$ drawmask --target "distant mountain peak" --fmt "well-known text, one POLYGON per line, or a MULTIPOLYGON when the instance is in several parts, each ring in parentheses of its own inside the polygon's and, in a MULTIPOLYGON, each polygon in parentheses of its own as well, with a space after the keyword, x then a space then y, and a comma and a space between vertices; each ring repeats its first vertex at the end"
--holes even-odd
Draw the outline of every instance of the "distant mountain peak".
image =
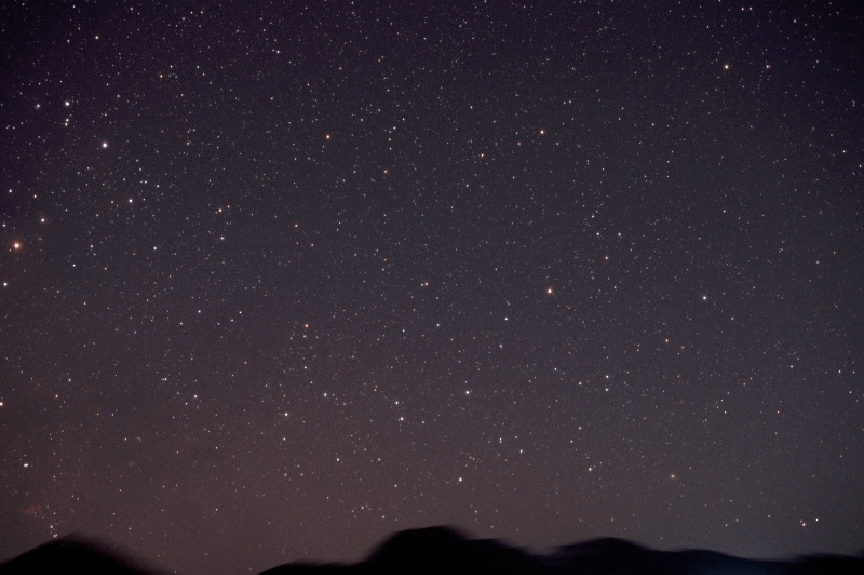
POLYGON ((435 561, 436 557, 451 555, 455 552, 469 539, 456 529, 450 526, 434 526, 429 527, 410 529, 397 532, 387 539, 368 557, 367 562, 374 564, 380 564, 385 563, 392 564, 421 559, 435 561))
POLYGON ((45 543, 0 565, 0 575, 36 574, 83 573, 90 575, 156 575, 162 572, 144 564, 136 559, 128 552, 117 546, 76 534, 72 534, 45 543))

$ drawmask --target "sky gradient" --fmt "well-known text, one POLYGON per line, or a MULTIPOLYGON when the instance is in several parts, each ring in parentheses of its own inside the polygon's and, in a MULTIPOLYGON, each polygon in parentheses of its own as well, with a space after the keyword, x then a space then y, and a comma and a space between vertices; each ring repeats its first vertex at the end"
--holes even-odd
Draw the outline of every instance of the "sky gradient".
POLYGON ((703 2, 45 2, 4 2, 0 10, 0 363, 0 561, 70 531, 105 537, 183 573, 236 573, 300 559, 355 560, 394 530, 443 523, 539 549, 598 536, 624 537, 663 549, 706 548, 752 558, 813 552, 857 553, 864 548, 864 80, 864 10, 854 2, 703 2))

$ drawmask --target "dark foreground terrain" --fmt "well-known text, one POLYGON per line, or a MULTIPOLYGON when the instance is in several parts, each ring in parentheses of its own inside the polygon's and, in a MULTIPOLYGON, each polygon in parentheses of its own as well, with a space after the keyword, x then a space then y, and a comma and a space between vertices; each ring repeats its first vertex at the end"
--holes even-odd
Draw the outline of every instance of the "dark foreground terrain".
POLYGON ((160 575, 168 571, 160 571, 132 558, 126 551, 115 546, 73 535, 45 543, 8 561, 0 566, 0 575, 45 574, 132 575, 160 575))
MULTIPOLYGON (((387 540, 364 561, 352 565, 333 564, 289 563, 264 571, 262 575, 318 575, 441 574, 446 575, 469 574, 612 575, 864 575, 864 557, 823 555, 802 557, 786 561, 750 560, 708 551, 657 551, 621 539, 598 539, 564 546, 547 555, 538 555, 495 540, 472 540, 448 526, 400 531, 387 540)), ((165 573, 157 569, 132 560, 129 555, 115 547, 76 537, 68 537, 44 544, 1 565, 0 575, 72 573, 133 575, 165 573)))

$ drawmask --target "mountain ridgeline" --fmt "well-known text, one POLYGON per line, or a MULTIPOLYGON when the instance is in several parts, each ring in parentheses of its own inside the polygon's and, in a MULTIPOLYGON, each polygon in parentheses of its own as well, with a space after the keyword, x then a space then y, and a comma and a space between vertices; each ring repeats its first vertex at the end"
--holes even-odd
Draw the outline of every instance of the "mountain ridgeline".
POLYGON ((392 575, 409 573, 419 575, 490 575, 494 574, 563 575, 762 575, 864 575, 864 557, 824 555, 803 557, 790 561, 769 561, 745 559, 714 552, 693 550, 666 552, 653 550, 626 540, 609 538, 592 540, 560 547, 549 555, 540 555, 490 539, 472 540, 451 527, 429 527, 398 532, 386 541, 363 562, 349 565, 296 563, 287 564, 265 571, 261 575, 392 575))
MULTIPOLYGON (((324 564, 304 562, 289 563, 266 570, 260 575, 490 575, 494 574, 561 575, 864 575, 864 556, 812 555, 786 561, 746 559, 709 551, 657 551, 626 540, 610 538, 598 539, 562 546, 550 554, 536 554, 493 539, 472 539, 453 528, 440 526, 401 531, 386 539, 366 560, 353 564, 324 564)), ((152 567, 113 546, 74 536, 45 543, 1 565, 0 575, 86 573, 92 575, 156 575, 170 572, 152 567)))

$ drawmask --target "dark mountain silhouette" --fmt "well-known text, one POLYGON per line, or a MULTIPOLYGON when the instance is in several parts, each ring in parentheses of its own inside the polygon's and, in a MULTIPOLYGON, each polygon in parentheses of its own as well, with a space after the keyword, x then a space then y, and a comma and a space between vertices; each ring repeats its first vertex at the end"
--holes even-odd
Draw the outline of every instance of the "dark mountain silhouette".
POLYGON ((348 574, 360 575, 408 573, 423 575, 446 573, 452 575, 463 573, 481 574, 518 574, 545 573, 534 556, 522 550, 494 540, 471 540, 454 528, 439 526, 398 532, 385 541, 363 562, 352 565, 314 565, 307 563, 285 565, 265 571, 262 575, 348 574))
MULTIPOLYGON (((397 532, 386 540, 363 561, 355 564, 317 564, 305 562, 285 564, 265 571, 260 575, 439 575, 489 575, 493 574, 566 575, 864 575, 864 557, 817 555, 786 561, 766 561, 746 559, 709 551, 691 550, 669 552, 654 550, 626 540, 610 538, 598 539, 562 546, 549 555, 538 554, 491 539, 472 539, 452 527, 431 527, 397 532)), ((115 546, 76 536, 70 536, 41 545, 1 565, 0 575, 38 574, 153 575, 166 573, 133 558, 115 546)))
POLYGON ((404 573, 409 572, 422 573, 467 572, 484 574, 489 573, 534 573, 536 565, 532 557, 523 551, 494 540, 470 540, 451 527, 431 527, 398 532, 380 546, 362 565, 368 573, 404 573))
POLYGON ((70 535, 41 545, 0 565, 0 575, 30 575, 77 574, 100 575, 155 575, 165 573, 133 559, 131 555, 114 546, 75 535, 70 535))
POLYGON ((414 574, 469 575, 514 574, 539 575, 816 575, 864 575, 864 558, 840 556, 809 556, 790 561, 767 561, 746 559, 709 551, 690 550, 669 552, 653 550, 626 540, 610 538, 599 539, 563 546, 550 555, 539 555, 493 540, 472 540, 451 527, 432 527, 398 532, 383 543, 365 561, 350 565, 297 563, 284 565, 265 571, 260 575, 369 575, 414 574))

